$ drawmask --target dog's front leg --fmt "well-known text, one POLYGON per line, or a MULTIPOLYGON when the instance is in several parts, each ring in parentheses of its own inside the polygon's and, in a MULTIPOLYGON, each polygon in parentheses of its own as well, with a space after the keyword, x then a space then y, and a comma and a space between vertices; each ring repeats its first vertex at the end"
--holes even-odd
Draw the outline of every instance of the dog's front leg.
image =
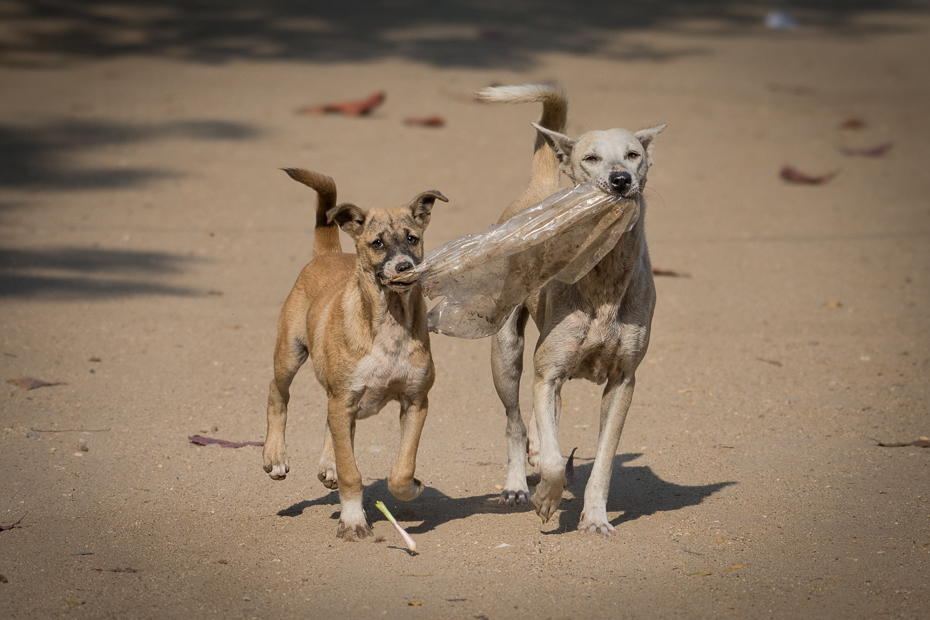
MULTIPOLYGON (((506 433, 508 449, 508 467, 506 481, 499 499, 499 504, 512 506, 529 503, 529 492, 526 478, 527 438, 527 430, 520 411, 519 401, 520 381, 523 369, 523 359, 525 339, 525 328, 529 313, 524 305, 520 305, 511 314, 499 330, 492 338, 492 353, 491 357, 492 375, 498 395, 505 408, 506 418, 506 433)), ((538 463, 538 439, 536 445, 538 463)))
POLYGON ((335 394, 329 398, 328 423, 332 436, 341 508, 337 537, 352 541, 369 536, 371 532, 367 522, 362 503, 363 488, 361 476, 356 463, 353 446, 354 427, 356 422, 355 409, 335 394))
POLYGON ((545 523, 553 516, 559 505, 564 488, 565 476, 563 459, 558 446, 558 411, 557 402, 562 382, 557 378, 537 374, 534 383, 534 414, 540 441, 540 480, 532 499, 537 513, 545 523))
POLYGON ((622 374, 609 381, 602 398, 600 417, 600 425, 597 450, 591 474, 585 489, 584 506, 578 529, 588 533, 601 533, 609 537, 617 532, 607 519, 606 506, 614 459, 627 413, 631 404, 635 382, 635 374, 622 374))
POLYGON ((428 399, 425 395, 418 401, 401 403, 400 423, 401 431, 401 443, 397 461, 392 469, 388 482, 389 490, 395 498, 404 501, 410 501, 419 496, 425 488, 422 482, 414 477, 416 465, 416 457, 421 434, 427 416, 428 404, 428 399))

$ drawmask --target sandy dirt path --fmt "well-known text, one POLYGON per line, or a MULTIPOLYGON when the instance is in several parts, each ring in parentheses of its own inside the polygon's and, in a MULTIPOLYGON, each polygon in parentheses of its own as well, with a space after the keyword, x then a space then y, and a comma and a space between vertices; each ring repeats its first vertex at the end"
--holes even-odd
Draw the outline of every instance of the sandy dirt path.
POLYGON ((930 7, 924 2, 785 4, 798 29, 768 30, 764 5, 591 2, 578 12, 559 2, 495 9, 482 3, 331 6, 294 3, 60 2, 0 2, 0 524, 0 556, 0 601, 13 618, 801 618, 926 618, 930 600, 930 448, 877 446, 930 435, 930 79, 930 7), (325 395, 307 370, 295 382, 288 435, 291 475, 275 483, 261 470, 260 448, 194 447, 188 435, 260 442, 278 311, 311 249, 314 196, 278 169, 297 165, 330 174, 344 199, 364 207, 397 205, 426 189, 440 189, 451 201, 435 207, 427 248, 487 227, 527 181, 537 107, 479 105, 462 96, 485 85, 560 80, 570 94, 569 134, 616 126, 634 129, 664 122, 649 180, 647 234, 654 266, 682 274, 659 277, 653 334, 614 467, 608 514, 619 535, 611 539, 575 532, 595 448, 600 387, 575 381, 565 389, 560 443, 566 455, 576 445, 575 478, 554 520, 544 525, 529 508, 505 509, 495 502, 505 472, 504 415, 489 377, 489 342, 432 338, 438 375, 417 465, 428 491, 408 505, 392 499, 385 483, 397 447, 395 407, 359 424, 357 451, 374 538, 354 545, 335 539, 339 500, 315 479, 325 415, 325 395), (367 96, 385 91, 387 100, 367 118, 296 115, 303 106, 367 96), (415 558, 373 505, 382 499, 419 543, 415 558), (778 178, 784 164, 813 175, 838 172, 823 185, 799 185, 778 178), (22 376, 63 383, 31 390, 5 382, 22 376), (407 127, 408 116, 443 116, 443 127, 407 127), (845 156, 841 149, 887 145, 881 157, 845 156))

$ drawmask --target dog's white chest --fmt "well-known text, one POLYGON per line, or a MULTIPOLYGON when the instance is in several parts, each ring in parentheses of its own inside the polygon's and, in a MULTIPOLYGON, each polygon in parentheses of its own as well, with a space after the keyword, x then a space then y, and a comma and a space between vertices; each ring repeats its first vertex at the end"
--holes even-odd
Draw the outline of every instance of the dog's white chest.
POLYGON ((414 366, 411 362, 413 344, 403 327, 390 319, 383 324, 375 339, 371 352, 360 361, 356 369, 353 384, 353 391, 360 394, 357 416, 360 419, 377 414, 386 403, 392 400, 401 400, 405 394, 416 389, 426 376, 428 369, 414 366))
POLYGON ((574 340, 568 350, 574 351, 574 359, 569 374, 570 378, 584 378, 599 384, 605 382, 617 369, 623 349, 623 342, 620 325, 610 313, 598 313, 594 316, 581 312, 575 312, 569 319, 566 332, 570 340, 574 340))

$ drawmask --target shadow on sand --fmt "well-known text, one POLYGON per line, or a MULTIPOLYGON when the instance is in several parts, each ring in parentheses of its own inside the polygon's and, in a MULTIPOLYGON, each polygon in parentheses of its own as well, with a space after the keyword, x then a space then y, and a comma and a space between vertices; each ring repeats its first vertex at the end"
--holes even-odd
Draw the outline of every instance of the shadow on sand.
POLYGON ((49 122, 41 126, 27 127, 0 126, 0 188, 32 188, 55 191, 114 189, 138 185, 149 181, 177 177, 178 173, 161 170, 132 168, 127 165, 107 168, 79 168, 71 164, 82 153, 103 147, 157 139, 181 139, 219 141, 243 140, 256 137, 260 131, 247 125, 215 120, 194 120, 138 125, 110 121, 67 119, 49 122))
MULTIPOLYGON (((644 516, 673 511, 700 504, 719 490, 736 483, 731 481, 694 486, 680 485, 662 480, 647 466, 630 467, 625 464, 637 458, 642 454, 616 455, 608 502, 608 513, 622 511, 621 515, 611 521, 615 527, 644 516)), ((418 521, 423 522, 404 528, 412 535, 429 532, 447 523, 479 514, 503 513, 532 510, 525 505, 514 509, 497 504, 498 494, 490 494, 453 498, 432 487, 427 488, 418 499, 410 503, 396 502, 389 493, 386 479, 379 479, 365 488, 365 509, 370 523, 386 520, 373 504, 382 498, 398 520, 403 522, 418 521)), ((570 501, 563 500, 556 516, 558 527, 543 534, 557 534, 577 529, 583 505, 583 490, 593 465, 593 461, 575 465, 575 477, 571 489, 576 496, 570 501)), ((279 511, 277 516, 296 517, 315 506, 333 506, 337 509, 329 517, 338 520, 338 493, 331 492, 313 500, 305 500, 279 511)))
MULTIPOLYGON (((563 53, 594 55, 612 59, 663 61, 680 56, 705 53, 701 46, 675 50, 646 38, 632 42, 616 35, 644 29, 686 33, 696 36, 742 36, 764 33, 763 19, 767 6, 751 2, 665 0, 637 3, 596 0, 582 3, 542 0, 533 3, 460 0, 453 2, 359 0, 350 3, 295 0, 242 0, 226 3, 203 0, 113 0, 103 3, 80 0, 12 0, 0 6, 0 22, 16 35, 0 39, 0 63, 10 66, 55 67, 76 58, 99 59, 127 55, 146 55, 205 63, 221 63, 236 60, 280 59, 332 63, 398 58, 444 67, 503 67, 513 71, 535 67, 540 54, 563 53)), ((926 5, 905 0, 866 1, 784 0, 772 5, 793 14, 804 27, 827 28, 840 36, 861 37, 888 32, 890 26, 864 23, 862 15, 886 12, 926 12, 926 5)))
POLYGON ((0 249, 0 299, 12 297, 33 297, 57 299, 79 299, 112 298, 143 295, 162 295, 192 297, 209 295, 217 293, 161 284, 151 279, 155 276, 181 273, 184 265, 201 260, 194 257, 158 252, 71 248, 15 250, 0 249))

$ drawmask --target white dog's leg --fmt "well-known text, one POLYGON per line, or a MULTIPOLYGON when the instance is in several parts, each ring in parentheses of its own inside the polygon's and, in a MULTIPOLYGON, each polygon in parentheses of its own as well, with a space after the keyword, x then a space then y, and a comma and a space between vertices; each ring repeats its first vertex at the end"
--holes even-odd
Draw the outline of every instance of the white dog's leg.
POLYGON ((592 471, 585 489, 584 506, 578 529, 588 533, 601 533, 607 536, 615 534, 615 529, 607 520, 606 506, 613 465, 621 434, 632 399, 635 382, 635 374, 620 375, 617 381, 610 380, 606 388, 601 402, 600 425, 597 449, 592 471))
POLYGON ((540 470, 541 478, 531 499, 540 518, 545 523, 554 515, 559 505, 564 488, 565 476, 563 459, 558 446, 558 417, 559 409, 557 401, 562 383, 558 379, 537 375, 534 382, 534 411, 540 443, 540 470))
POLYGON ((526 478, 527 430, 521 415, 519 403, 520 381, 523 369, 524 336, 528 313, 524 305, 520 305, 513 311, 497 334, 492 339, 492 373, 494 384, 500 399, 504 405, 507 418, 506 431, 508 446, 508 467, 506 481, 499 500, 500 504, 513 506, 528 503, 529 492, 526 478))

